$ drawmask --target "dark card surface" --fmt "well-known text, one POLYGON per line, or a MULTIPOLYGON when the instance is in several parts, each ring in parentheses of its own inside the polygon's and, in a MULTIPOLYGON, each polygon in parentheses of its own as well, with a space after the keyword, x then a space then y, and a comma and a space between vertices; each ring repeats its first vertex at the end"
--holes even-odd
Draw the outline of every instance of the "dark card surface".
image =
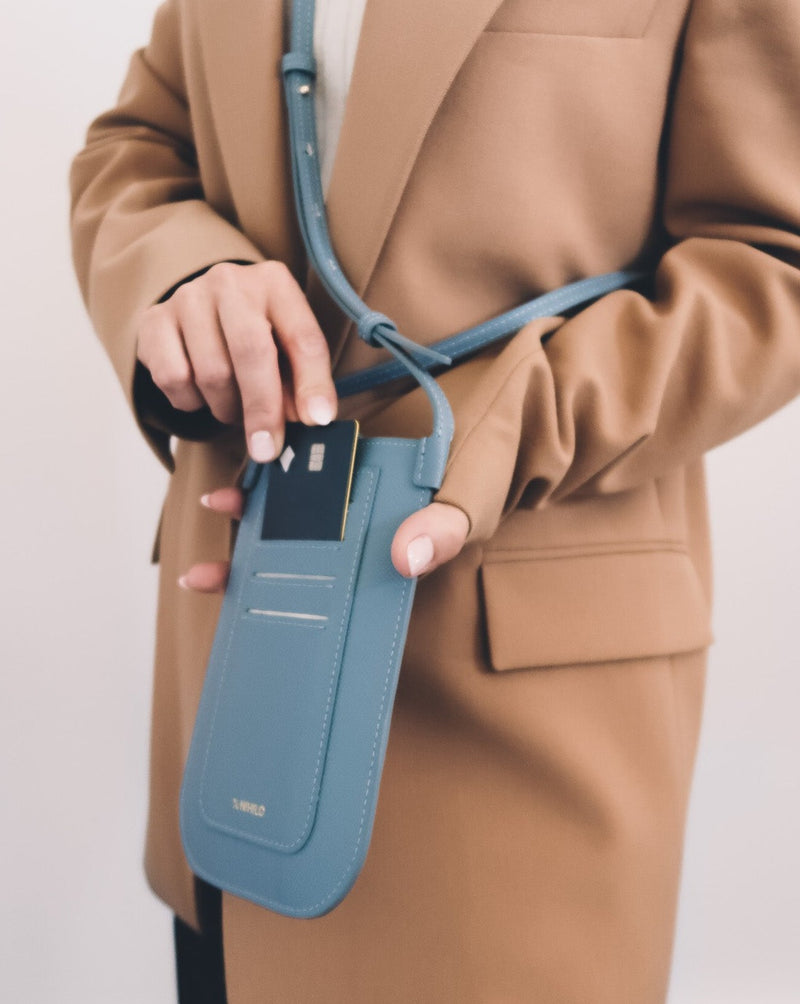
POLYGON ((336 421, 327 426, 308 427, 301 423, 287 423, 284 448, 279 458, 272 462, 262 528, 262 540, 342 540, 352 477, 359 424, 355 421, 336 421))

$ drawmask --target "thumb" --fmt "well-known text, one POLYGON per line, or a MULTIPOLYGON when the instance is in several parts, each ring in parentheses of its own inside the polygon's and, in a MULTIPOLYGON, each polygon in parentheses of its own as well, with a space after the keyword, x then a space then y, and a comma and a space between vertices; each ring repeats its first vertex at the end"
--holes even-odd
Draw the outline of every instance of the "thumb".
POLYGON ((399 573, 407 577, 411 577, 430 571, 457 556, 463 548, 470 526, 468 517, 461 509, 448 503, 435 502, 409 516, 396 531, 391 548, 392 563, 399 573))

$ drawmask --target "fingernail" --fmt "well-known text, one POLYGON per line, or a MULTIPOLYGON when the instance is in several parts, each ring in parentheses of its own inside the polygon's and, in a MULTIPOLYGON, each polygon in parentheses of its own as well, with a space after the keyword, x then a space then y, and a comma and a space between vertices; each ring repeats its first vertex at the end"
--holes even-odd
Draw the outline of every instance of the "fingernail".
POLYGON ((428 567, 432 560, 434 555, 434 548, 432 539, 427 535, 422 535, 413 539, 409 544, 407 548, 407 558, 411 576, 417 576, 428 567))
POLYGON ((190 589, 187 576, 183 575, 178 578, 178 584, 181 589, 188 590, 190 589))
POLYGON ((259 431, 252 434, 250 438, 250 452, 253 459, 259 463, 266 463, 272 461, 276 454, 275 443, 272 435, 266 431, 259 431))
POLYGON ((334 416, 334 411, 330 402, 324 396, 316 396, 309 399, 307 403, 307 409, 310 416, 316 424, 324 426, 330 424, 334 416))
POLYGON ((201 504, 206 507, 210 507, 210 494, 203 494, 200 499, 201 504))

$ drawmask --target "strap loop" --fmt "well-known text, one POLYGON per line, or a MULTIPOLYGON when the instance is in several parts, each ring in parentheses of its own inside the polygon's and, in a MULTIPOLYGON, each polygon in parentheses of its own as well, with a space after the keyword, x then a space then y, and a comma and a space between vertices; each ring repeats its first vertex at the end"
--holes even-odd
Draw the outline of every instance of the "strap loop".
POLYGON ((357 319, 357 331, 360 338, 369 345, 373 347, 380 347, 376 337, 379 328, 386 329, 379 333, 390 338, 392 334, 398 332, 395 324, 385 315, 377 311, 368 310, 357 319))
POLYGON ((419 357, 425 361, 426 367, 437 365, 449 366, 452 362, 451 357, 434 348, 417 343, 401 334, 392 320, 378 311, 367 310, 358 319, 356 324, 359 337, 369 345, 376 348, 385 347, 389 343, 403 350, 406 354, 419 357))
POLYGON ((286 77, 290 72, 301 72, 312 78, 316 78, 317 72, 317 66, 315 58, 311 54, 300 51, 287 52, 282 58, 281 63, 282 76, 286 77))

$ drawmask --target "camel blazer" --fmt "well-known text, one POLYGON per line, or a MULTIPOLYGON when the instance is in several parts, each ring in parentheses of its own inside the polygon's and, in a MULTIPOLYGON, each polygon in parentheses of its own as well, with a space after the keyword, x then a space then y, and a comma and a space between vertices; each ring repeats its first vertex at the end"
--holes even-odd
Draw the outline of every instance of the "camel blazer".
MULTIPOLYGON (((346 273, 370 305, 392 317, 405 335, 429 343, 573 279, 632 265, 657 265, 652 291, 617 291, 574 316, 533 322, 511 339, 439 377, 456 414, 456 436, 439 498, 461 507, 471 519, 465 573, 476 592, 476 659, 495 681, 507 671, 639 660, 703 649, 709 642, 710 580, 702 455, 762 419, 798 393, 800 378, 800 4, 766 0, 369 0, 328 197, 332 238, 346 273)), ((219 601, 178 591, 174 579, 193 562, 228 556, 229 528, 197 504, 201 493, 235 480, 245 456, 240 432, 175 414, 135 370, 135 332, 142 312, 188 275, 221 260, 281 259, 305 285, 330 341, 337 376, 371 364, 382 356, 361 342, 309 274, 293 214, 279 73, 284 31, 282 0, 167 0, 158 11, 149 45, 134 55, 117 106, 94 121, 72 169, 74 260, 87 306, 144 434, 172 474, 161 526, 161 565, 147 869, 152 886, 181 916, 194 921, 193 885, 177 832, 177 792, 219 601)), ((424 434, 430 421, 424 396, 403 384, 343 401, 340 414, 360 416, 366 434, 424 434)), ((424 640, 437 653, 450 644, 428 623, 424 640)))

